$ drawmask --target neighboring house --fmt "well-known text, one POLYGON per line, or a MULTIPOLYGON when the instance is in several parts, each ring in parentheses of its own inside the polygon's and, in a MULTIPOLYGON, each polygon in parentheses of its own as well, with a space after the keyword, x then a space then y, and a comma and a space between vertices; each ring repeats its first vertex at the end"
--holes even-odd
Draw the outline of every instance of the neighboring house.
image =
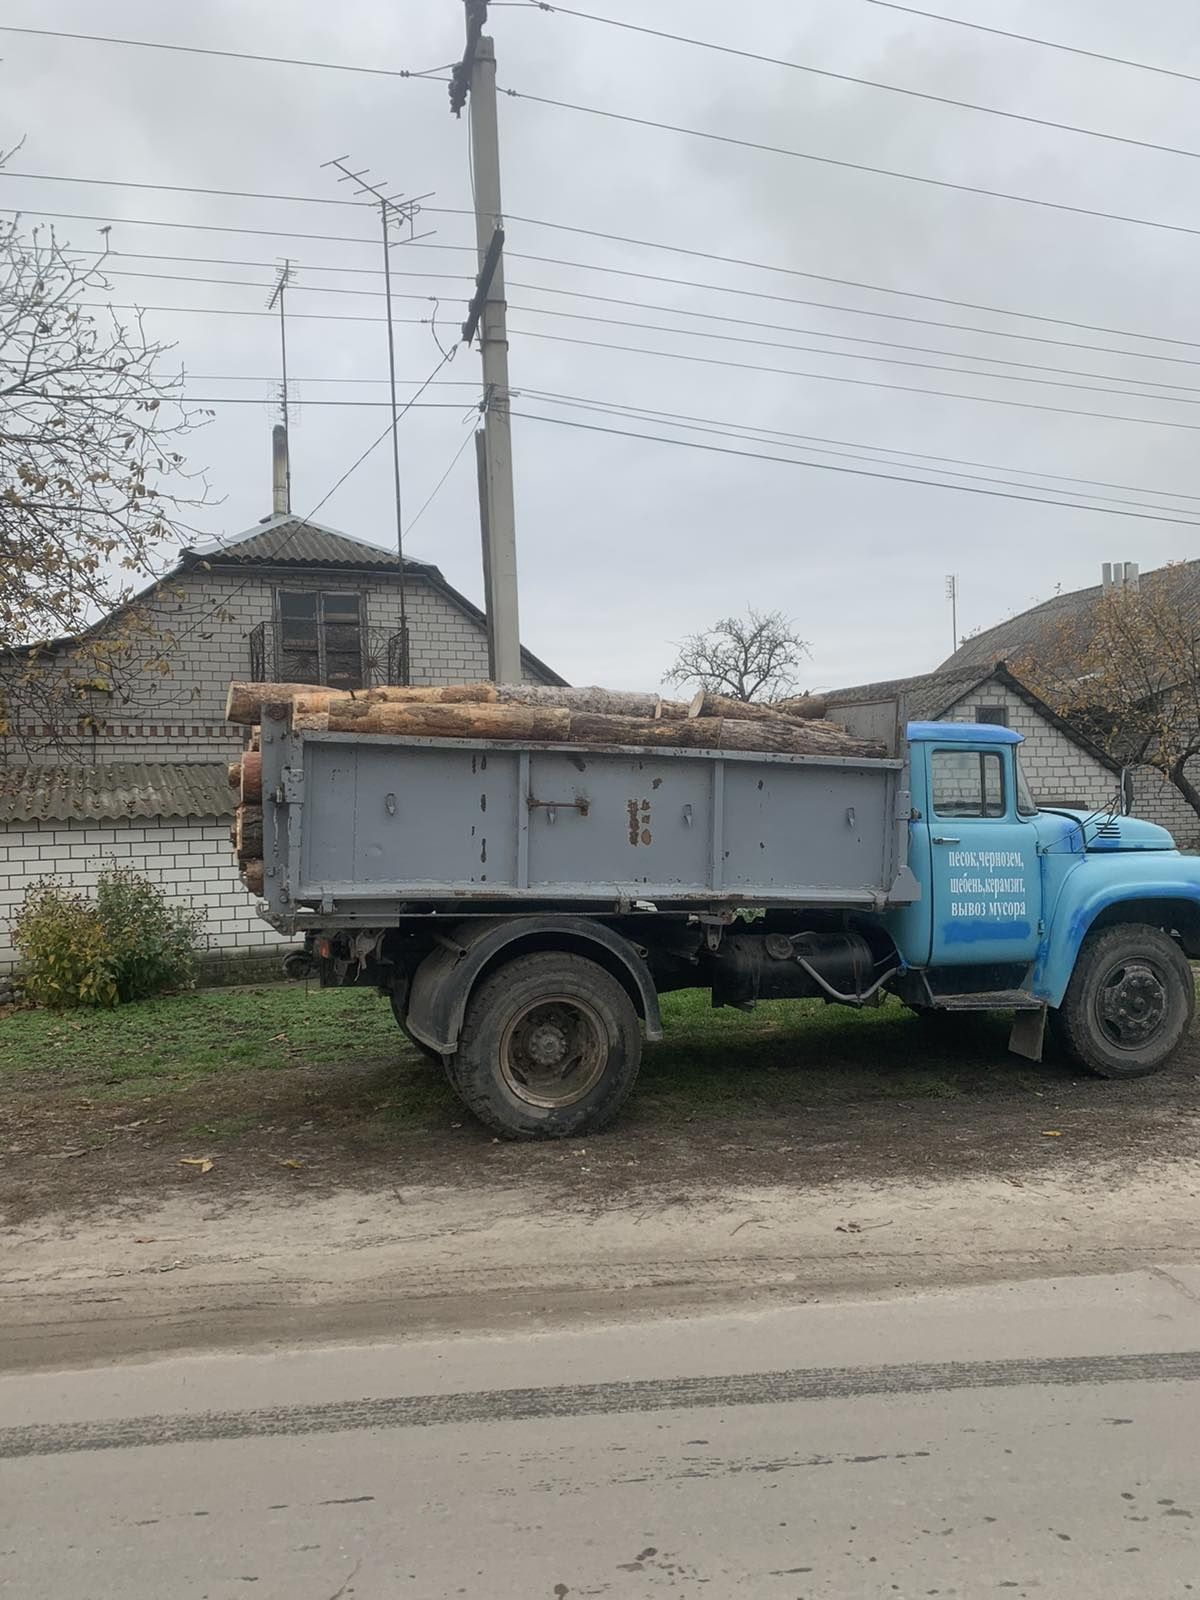
MULTIPOLYGON (((397 555, 320 525, 279 514, 230 539, 185 550, 175 567, 135 602, 161 634, 168 674, 140 674, 133 686, 113 691, 86 680, 79 691, 79 722, 65 729, 25 718, 18 735, 0 742, 0 973, 16 964, 7 926, 31 879, 54 872, 81 890, 93 885, 106 859, 132 865, 166 887, 173 897, 204 907, 209 946, 218 965, 277 955, 283 941, 259 920, 234 867, 229 837, 232 807, 225 769, 242 752, 242 731, 223 722, 227 685, 235 677, 359 686, 400 681, 407 648, 411 683, 426 684, 485 679, 489 672, 484 614, 429 564, 406 557, 402 573, 408 640, 400 632, 401 567, 397 555)), ((65 638, 44 649, 38 659, 48 671, 78 676, 78 642, 65 638)), ((564 680, 530 653, 522 652, 526 682, 560 685, 564 680)), ((18 656, 0 664, 0 678, 23 670, 18 656)), ((93 632, 120 626, 115 617, 93 632)))
POLYGON ((905 700, 909 719, 990 723, 1009 727, 1025 736, 1019 756, 1032 792, 1041 804, 1097 808, 1107 805, 1119 790, 1120 766, 1052 711, 1001 662, 984 665, 971 663, 949 664, 932 673, 832 691, 827 698, 832 707, 898 696, 905 700))
MULTIPOLYGON (((1140 575, 1132 564, 1116 563, 1105 569, 1103 583, 1056 596, 963 641, 937 671, 985 672, 999 665, 1019 670, 1022 663, 1055 660, 1063 641, 1087 626, 1089 614, 1110 583, 1153 581, 1168 584, 1172 602, 1200 628, 1200 561, 1189 561, 1140 575)), ((1200 849, 1200 819, 1177 791, 1157 770, 1143 764, 1131 769, 1136 813, 1169 829, 1182 849, 1200 849)), ((1062 761, 1052 766, 1049 781, 1057 787, 1070 769, 1070 759, 1061 746, 1062 761)), ((1189 775, 1196 781, 1198 762, 1188 766, 1189 775)), ((1080 734, 1067 730, 1076 742, 1080 734)))

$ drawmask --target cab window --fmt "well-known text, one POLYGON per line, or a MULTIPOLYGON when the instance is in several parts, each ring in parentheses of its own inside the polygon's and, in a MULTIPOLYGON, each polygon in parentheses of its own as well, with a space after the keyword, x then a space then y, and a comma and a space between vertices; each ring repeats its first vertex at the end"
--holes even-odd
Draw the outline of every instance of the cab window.
POLYGON ((966 817, 993 818, 1005 815, 1003 774, 1001 757, 998 753, 963 750, 934 750, 931 759, 932 808, 939 817, 966 817))

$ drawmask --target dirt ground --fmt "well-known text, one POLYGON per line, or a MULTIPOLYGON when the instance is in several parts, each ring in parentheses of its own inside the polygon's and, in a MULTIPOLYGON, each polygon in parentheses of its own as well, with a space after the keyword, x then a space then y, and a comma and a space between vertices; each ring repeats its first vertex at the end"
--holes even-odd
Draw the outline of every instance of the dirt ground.
MULTIPOLYGON (((676 1065, 666 1046, 649 1048, 639 1089, 613 1129, 587 1140, 535 1145, 504 1144, 474 1122, 451 1096, 438 1071, 405 1048, 393 1058, 227 1073, 201 1080, 166 1097, 143 1093, 136 1082, 102 1094, 61 1089, 50 1067, 7 1082, 0 1106, 0 1218, 9 1226, 45 1215, 83 1215, 107 1208, 133 1216, 149 1204, 190 1192, 209 1199, 315 1197, 412 1185, 443 1185, 494 1190, 531 1183, 585 1208, 666 1195, 689 1196, 739 1184, 818 1186, 858 1178, 869 1184, 988 1175, 1015 1184, 1046 1175, 1126 1173, 1145 1163, 1192 1157, 1200 1134, 1200 1040, 1156 1077, 1123 1084, 1095 1079, 1051 1061, 1035 1068, 1006 1054, 1004 1021, 987 1017, 957 1021, 930 1046, 941 1062, 938 1074, 916 1086, 855 1064, 855 1033, 837 1030, 838 1061, 796 1059, 790 1067, 767 1064, 755 1048, 725 1049, 720 1095, 673 1082, 676 1065)), ((906 1018, 904 1039, 920 1050, 924 1030, 906 1018)), ((880 1047, 868 1028, 861 1037, 864 1054, 880 1047)))
MULTIPOLYGON (((178 1046, 165 1046, 165 1077, 125 1077, 103 1050, 68 1060, 70 1024, 38 1055, 10 1051, 0 1109, 0 1371, 66 1366, 187 1350, 247 1348, 653 1318, 703 1306, 736 1308, 1038 1277, 1130 1271, 1165 1275, 1200 1260, 1200 1040, 1157 1077, 1108 1083, 1049 1060, 1037 1068, 1006 1054, 1003 1018, 962 1019, 932 1031, 897 1009, 860 1019, 818 1009, 719 1018, 680 1005, 672 1039, 648 1050, 637 1092, 611 1131, 583 1140, 524 1146, 499 1142, 464 1113, 439 1072, 389 1034, 368 1032, 376 1013, 356 1002, 337 1015, 331 1056, 319 1062, 253 1046, 252 1067, 238 1067, 234 1038, 211 1073, 171 1077, 178 1046), (343 1045, 344 1018, 359 1019, 361 1056, 343 1045)), ((256 1014, 259 1035, 282 1040, 277 1017, 256 1014)))

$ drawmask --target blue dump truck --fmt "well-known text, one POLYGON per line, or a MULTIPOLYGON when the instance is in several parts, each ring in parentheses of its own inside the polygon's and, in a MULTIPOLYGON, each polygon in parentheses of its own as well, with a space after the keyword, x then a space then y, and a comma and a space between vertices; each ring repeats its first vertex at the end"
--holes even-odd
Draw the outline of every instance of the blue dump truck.
POLYGON ((1019 734, 998 726, 905 721, 902 705, 842 707, 838 719, 885 754, 853 757, 514 742, 300 731, 282 707, 263 706, 261 912, 274 928, 303 940, 324 984, 370 983, 385 993, 410 1040, 440 1061, 461 1101, 498 1133, 517 1140, 577 1135, 608 1124, 634 1087, 645 1040, 662 1038, 659 996, 670 989, 707 988, 716 1007, 800 997, 861 1009, 893 996, 915 1013, 1012 1012, 1011 1050, 1039 1060, 1047 1027, 1071 1059, 1108 1078, 1136 1077, 1158 1070, 1182 1044, 1193 1018, 1196 991, 1189 958, 1200 956, 1200 860, 1180 854, 1165 829, 1125 814, 1118 800, 1102 813, 1039 808, 1021 772, 1019 734))

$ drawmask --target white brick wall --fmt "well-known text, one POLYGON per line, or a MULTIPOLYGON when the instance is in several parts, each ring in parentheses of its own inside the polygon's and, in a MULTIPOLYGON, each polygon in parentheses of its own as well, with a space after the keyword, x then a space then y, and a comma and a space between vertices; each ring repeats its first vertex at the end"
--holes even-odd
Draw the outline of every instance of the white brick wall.
MULTIPOLYGON (((383 575, 366 578, 352 574, 276 571, 259 573, 189 573, 164 585, 145 604, 153 625, 177 642, 163 646, 171 667, 169 675, 144 674, 133 683, 131 699, 120 704, 111 696, 92 693, 83 709, 107 725, 105 733, 79 740, 79 754, 92 761, 216 761, 236 758, 242 746, 241 730, 227 728, 222 719, 229 680, 250 675, 250 633, 261 622, 271 623, 275 588, 322 589, 361 594, 366 622, 366 648, 372 682, 386 678, 388 640, 399 632, 399 580, 383 575)), ((477 680, 487 677, 486 636, 481 625, 421 578, 409 576, 405 586, 413 682, 422 684, 477 680)), ((0 740, 0 756, 11 762, 55 762, 64 758, 55 747, 0 740)))
MULTIPOLYGON (((1035 798, 1043 803, 1098 807, 1106 804, 1117 788, 1117 775, 1082 749, 1013 692, 993 680, 978 687, 944 714, 946 720, 976 721, 980 706, 1005 705, 1008 726, 1026 736, 1021 748, 1021 762, 1035 798)), ((1200 820, 1173 787, 1152 768, 1139 767, 1134 770, 1135 815, 1167 827, 1181 848, 1189 850, 1200 848, 1200 820)))
POLYGON ((18 961, 11 940, 10 920, 22 901, 28 882, 45 875, 59 874, 67 884, 82 891, 94 886, 103 865, 113 862, 133 868, 164 888, 172 902, 204 909, 204 934, 209 951, 226 953, 262 951, 267 947, 289 948, 292 942, 277 934, 255 915, 255 902, 240 883, 229 842, 229 820, 153 818, 129 823, 51 822, 15 824, 0 833, 0 972, 11 972, 18 961))
POLYGON ((1068 738, 1017 695, 993 680, 975 689, 944 714, 946 720, 976 722, 980 707, 1004 705, 1007 725, 1024 736, 1019 759, 1035 798, 1043 803, 1098 807, 1116 792, 1117 775, 1068 738))

